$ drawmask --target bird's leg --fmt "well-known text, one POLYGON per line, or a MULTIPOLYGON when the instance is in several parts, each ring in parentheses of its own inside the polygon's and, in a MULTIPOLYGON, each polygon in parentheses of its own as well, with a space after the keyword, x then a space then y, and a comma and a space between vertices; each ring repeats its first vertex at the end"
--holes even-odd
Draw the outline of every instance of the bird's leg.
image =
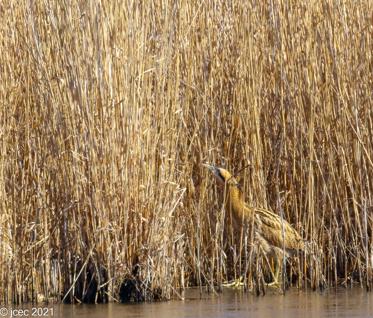
POLYGON ((237 279, 232 280, 234 281, 227 282, 222 284, 224 287, 239 288, 243 286, 244 284, 244 280, 243 276, 241 276, 237 279))
POLYGON ((266 286, 279 288, 281 284, 281 282, 279 278, 280 277, 281 269, 281 264, 280 257, 279 257, 276 252, 275 256, 274 267, 275 265, 274 274, 271 270, 273 276, 273 280, 271 283, 267 284, 268 285, 266 286))

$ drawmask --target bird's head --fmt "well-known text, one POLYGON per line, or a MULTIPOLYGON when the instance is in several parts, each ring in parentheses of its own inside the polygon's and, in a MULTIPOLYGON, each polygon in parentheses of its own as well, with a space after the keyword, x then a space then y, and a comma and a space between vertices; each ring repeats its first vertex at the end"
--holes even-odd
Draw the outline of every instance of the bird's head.
POLYGON ((224 186, 225 185, 239 187, 239 183, 237 181, 226 169, 207 164, 203 164, 203 166, 207 167, 214 175, 220 184, 224 186))

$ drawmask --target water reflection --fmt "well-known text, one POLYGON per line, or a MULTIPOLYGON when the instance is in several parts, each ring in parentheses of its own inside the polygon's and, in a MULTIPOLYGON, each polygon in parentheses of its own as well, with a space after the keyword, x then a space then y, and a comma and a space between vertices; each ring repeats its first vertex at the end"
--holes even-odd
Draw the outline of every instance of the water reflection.
POLYGON ((53 317, 68 317, 97 318, 106 317, 110 318, 125 317, 153 318, 198 317, 239 317, 287 318, 298 317, 373 317, 373 293, 368 293, 358 288, 345 290, 341 288, 336 291, 334 289, 322 293, 291 290, 285 296, 273 293, 262 297, 257 297, 250 294, 228 289, 224 290, 222 294, 217 295, 204 293, 200 295, 199 290, 193 289, 186 292, 186 297, 184 301, 172 301, 166 302, 124 305, 115 303, 104 305, 53 305, 54 312, 53 317))

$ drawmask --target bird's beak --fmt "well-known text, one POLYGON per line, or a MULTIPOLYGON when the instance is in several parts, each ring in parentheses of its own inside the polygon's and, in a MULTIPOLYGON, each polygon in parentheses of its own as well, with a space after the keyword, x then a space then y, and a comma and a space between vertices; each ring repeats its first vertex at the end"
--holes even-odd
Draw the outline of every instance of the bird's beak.
POLYGON ((221 175, 219 168, 213 165, 205 164, 203 164, 203 166, 209 169, 214 175, 217 180, 218 180, 218 184, 222 185, 225 184, 225 180, 224 179, 221 175))
POLYGON ((205 163, 202 164, 202 165, 212 171, 216 168, 212 165, 205 163))
POLYGON ((202 164, 202 165, 210 170, 210 171, 214 173, 214 175, 217 175, 217 168, 215 166, 207 164, 202 164))
POLYGON ((202 165, 205 167, 206 167, 211 170, 215 167, 214 166, 207 164, 203 163, 202 165))

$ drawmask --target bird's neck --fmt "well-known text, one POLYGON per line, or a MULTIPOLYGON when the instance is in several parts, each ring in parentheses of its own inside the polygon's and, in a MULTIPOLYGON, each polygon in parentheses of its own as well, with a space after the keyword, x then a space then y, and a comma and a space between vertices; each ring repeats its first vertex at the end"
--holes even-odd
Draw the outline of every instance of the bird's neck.
POLYGON ((244 202, 242 193, 240 189, 236 186, 228 185, 227 189, 226 190, 226 197, 225 202, 227 210, 231 212, 235 217, 242 220, 244 217, 244 202))

